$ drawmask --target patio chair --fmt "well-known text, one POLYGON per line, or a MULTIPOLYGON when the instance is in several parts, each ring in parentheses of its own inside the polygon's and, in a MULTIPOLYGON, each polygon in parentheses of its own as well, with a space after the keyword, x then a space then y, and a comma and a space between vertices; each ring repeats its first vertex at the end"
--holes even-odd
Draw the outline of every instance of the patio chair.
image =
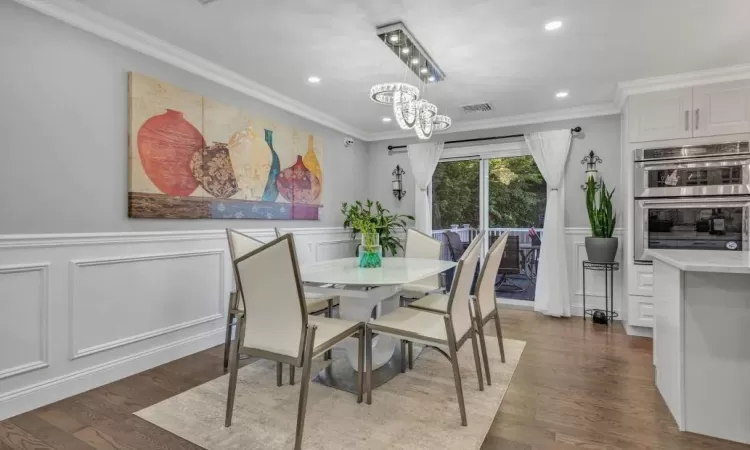
POLYGON ((519 286, 510 276, 522 276, 521 263, 520 244, 518 236, 508 236, 504 253, 497 273, 501 277, 495 284, 496 291, 513 292, 524 292, 528 287, 519 286))

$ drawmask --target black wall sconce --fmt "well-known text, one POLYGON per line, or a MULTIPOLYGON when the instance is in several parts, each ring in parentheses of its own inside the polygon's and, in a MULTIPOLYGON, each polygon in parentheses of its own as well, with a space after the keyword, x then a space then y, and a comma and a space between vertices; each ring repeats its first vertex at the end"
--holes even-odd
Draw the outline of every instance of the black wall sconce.
POLYGON ((405 172, 398 164, 392 173, 393 177, 392 182, 392 189, 394 195, 399 201, 405 196, 406 192, 403 188, 403 182, 402 178, 405 172))
POLYGON ((586 183, 581 185, 581 190, 586 190, 586 186, 589 180, 593 180, 597 184, 597 188, 600 185, 601 181, 599 177, 597 167, 597 163, 601 163, 603 162, 601 158, 595 154, 593 150, 591 150, 588 155, 584 157, 581 161, 581 165, 586 165, 586 183))

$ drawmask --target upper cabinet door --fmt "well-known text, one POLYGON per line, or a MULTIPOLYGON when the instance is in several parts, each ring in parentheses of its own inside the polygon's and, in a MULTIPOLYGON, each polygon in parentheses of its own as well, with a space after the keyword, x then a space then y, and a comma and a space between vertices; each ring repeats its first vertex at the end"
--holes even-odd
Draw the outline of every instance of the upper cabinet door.
POLYGON ((637 142, 687 138, 693 137, 692 123, 693 93, 692 87, 637 95, 629 98, 629 134, 630 142, 637 142))
POLYGON ((744 80, 737 82, 725 83, 694 88, 693 136, 698 137, 750 132, 750 82, 744 80))

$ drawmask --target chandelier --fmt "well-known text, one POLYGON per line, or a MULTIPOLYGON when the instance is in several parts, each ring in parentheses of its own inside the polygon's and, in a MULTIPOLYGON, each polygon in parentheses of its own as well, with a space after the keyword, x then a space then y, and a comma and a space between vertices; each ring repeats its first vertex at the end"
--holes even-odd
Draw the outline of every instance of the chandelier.
POLYGON ((434 131, 445 131, 451 126, 451 120, 449 116, 438 114, 438 107, 422 97, 428 84, 441 81, 445 76, 400 21, 399 23, 378 28, 378 35, 383 41, 399 58, 407 66, 403 82, 393 82, 378 84, 370 88, 370 99, 376 103, 392 107, 394 116, 400 128, 405 130, 414 129, 419 139, 429 139, 434 131), (407 83, 409 69, 413 73, 422 89, 407 83))

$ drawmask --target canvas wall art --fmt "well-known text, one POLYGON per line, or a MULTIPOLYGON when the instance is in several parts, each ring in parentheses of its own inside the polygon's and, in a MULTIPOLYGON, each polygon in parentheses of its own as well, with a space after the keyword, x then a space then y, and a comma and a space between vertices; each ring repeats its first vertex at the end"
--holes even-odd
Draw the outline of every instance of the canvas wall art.
POLYGON ((323 141, 317 136, 249 114, 236 108, 137 73, 129 73, 130 136, 129 149, 129 217, 137 218, 318 220, 323 186, 323 176, 319 156, 323 141))

